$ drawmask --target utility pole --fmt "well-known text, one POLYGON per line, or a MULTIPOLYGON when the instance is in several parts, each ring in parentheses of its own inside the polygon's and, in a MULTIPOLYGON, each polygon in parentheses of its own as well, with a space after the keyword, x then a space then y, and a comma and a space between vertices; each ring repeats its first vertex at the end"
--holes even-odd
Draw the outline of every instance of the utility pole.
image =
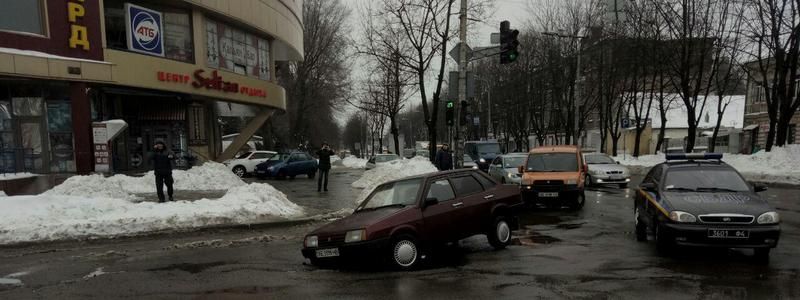
POLYGON ((458 90, 458 101, 456 103, 455 115, 456 113, 455 124, 454 141, 452 146, 455 151, 455 168, 459 168, 463 166, 463 143, 461 140, 465 135, 464 130, 466 127, 465 125, 463 129, 461 125, 462 118, 466 117, 461 115, 461 105, 466 101, 467 57, 467 0, 461 0, 460 14, 459 39, 461 43, 461 46, 459 50, 459 62, 458 67, 459 71, 458 90))

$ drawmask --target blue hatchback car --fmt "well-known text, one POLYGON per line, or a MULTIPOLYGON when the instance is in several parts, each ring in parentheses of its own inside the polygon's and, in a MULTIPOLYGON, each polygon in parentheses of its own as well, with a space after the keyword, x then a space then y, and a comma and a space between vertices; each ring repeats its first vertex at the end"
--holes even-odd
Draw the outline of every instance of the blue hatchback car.
POLYGON ((298 152, 282 153, 275 155, 267 161, 256 166, 255 171, 255 175, 260 179, 271 177, 281 179, 288 177, 292 179, 299 175, 306 175, 310 178, 314 178, 317 170, 318 164, 317 160, 307 153, 296 151, 298 152))

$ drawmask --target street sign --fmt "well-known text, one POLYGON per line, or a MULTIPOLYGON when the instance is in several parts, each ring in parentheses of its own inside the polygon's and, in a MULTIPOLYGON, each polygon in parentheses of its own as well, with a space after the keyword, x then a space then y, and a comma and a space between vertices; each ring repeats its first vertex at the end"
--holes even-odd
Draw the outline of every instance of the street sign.
POLYGON ((621 127, 624 128, 629 128, 631 125, 631 120, 628 118, 623 118, 621 121, 621 127))
POLYGON ((490 44, 500 44, 500 33, 498 32, 494 32, 496 33, 491 33, 490 38, 490 44))
POLYGON ((469 61, 472 57, 472 49, 465 43, 463 43, 459 42, 449 53, 450 57, 452 58, 457 62, 461 61, 460 60, 460 48, 463 44, 466 48, 466 56, 467 54, 466 60, 469 61))

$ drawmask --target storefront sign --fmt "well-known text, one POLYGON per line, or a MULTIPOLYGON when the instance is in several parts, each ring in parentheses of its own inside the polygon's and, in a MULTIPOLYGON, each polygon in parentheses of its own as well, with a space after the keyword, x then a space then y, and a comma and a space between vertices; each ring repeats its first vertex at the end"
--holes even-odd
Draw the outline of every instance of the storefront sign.
MULTIPOLYGON (((202 69, 197 69, 192 75, 193 80, 191 82, 191 86, 198 89, 203 88, 211 90, 215 90, 227 93, 237 93, 253 97, 266 98, 267 96, 265 89, 251 87, 242 85, 236 82, 228 81, 224 80, 217 70, 213 70, 210 75, 206 75, 206 71, 202 69)), ((162 71, 158 71, 157 76, 158 80, 164 82, 172 82, 180 84, 190 84, 190 76, 186 74, 175 73, 162 71)))
POLYGON ((126 31, 129 50, 145 54, 164 57, 163 36, 163 18, 162 13, 132 4, 126 2, 125 6, 126 16, 126 31))
POLYGON ((69 48, 80 48, 86 51, 90 51, 90 44, 88 34, 88 30, 86 26, 82 24, 83 22, 83 18, 86 14, 85 7, 83 4, 84 0, 72 0, 67 3, 67 8, 68 20, 70 24, 70 29, 69 48))

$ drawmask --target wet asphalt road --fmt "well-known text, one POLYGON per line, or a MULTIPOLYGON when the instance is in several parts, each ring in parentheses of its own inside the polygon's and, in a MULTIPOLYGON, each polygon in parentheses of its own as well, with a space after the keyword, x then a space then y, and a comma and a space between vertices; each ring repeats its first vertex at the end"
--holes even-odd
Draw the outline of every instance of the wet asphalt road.
MULTIPOLYGON (((687 299, 800 299, 800 259, 796 254, 800 248, 800 199, 797 190, 773 188, 764 194, 781 213, 783 231, 780 243, 767 264, 754 261, 747 250, 719 250, 685 249, 673 256, 663 257, 656 253, 654 243, 637 243, 632 232, 632 190, 598 188, 587 192, 587 206, 580 212, 534 210, 520 212, 524 228, 516 233, 516 245, 501 251, 493 251, 483 236, 476 236, 437 253, 422 271, 403 273, 367 268, 338 270, 322 269, 307 265, 299 252, 304 234, 324 222, 286 227, 218 230, 102 241, 57 243, 0 249, 0 299, 144 298, 165 299, 183 298, 356 299, 394 298, 409 299, 565 298, 610 299, 624 298, 687 299)), ((314 210, 333 209, 352 200, 324 198, 307 190, 309 180, 270 182, 314 210)), ((341 174, 340 181, 356 180, 357 176, 352 171, 341 174)), ((341 189, 330 197, 344 197, 357 191, 341 189)))

